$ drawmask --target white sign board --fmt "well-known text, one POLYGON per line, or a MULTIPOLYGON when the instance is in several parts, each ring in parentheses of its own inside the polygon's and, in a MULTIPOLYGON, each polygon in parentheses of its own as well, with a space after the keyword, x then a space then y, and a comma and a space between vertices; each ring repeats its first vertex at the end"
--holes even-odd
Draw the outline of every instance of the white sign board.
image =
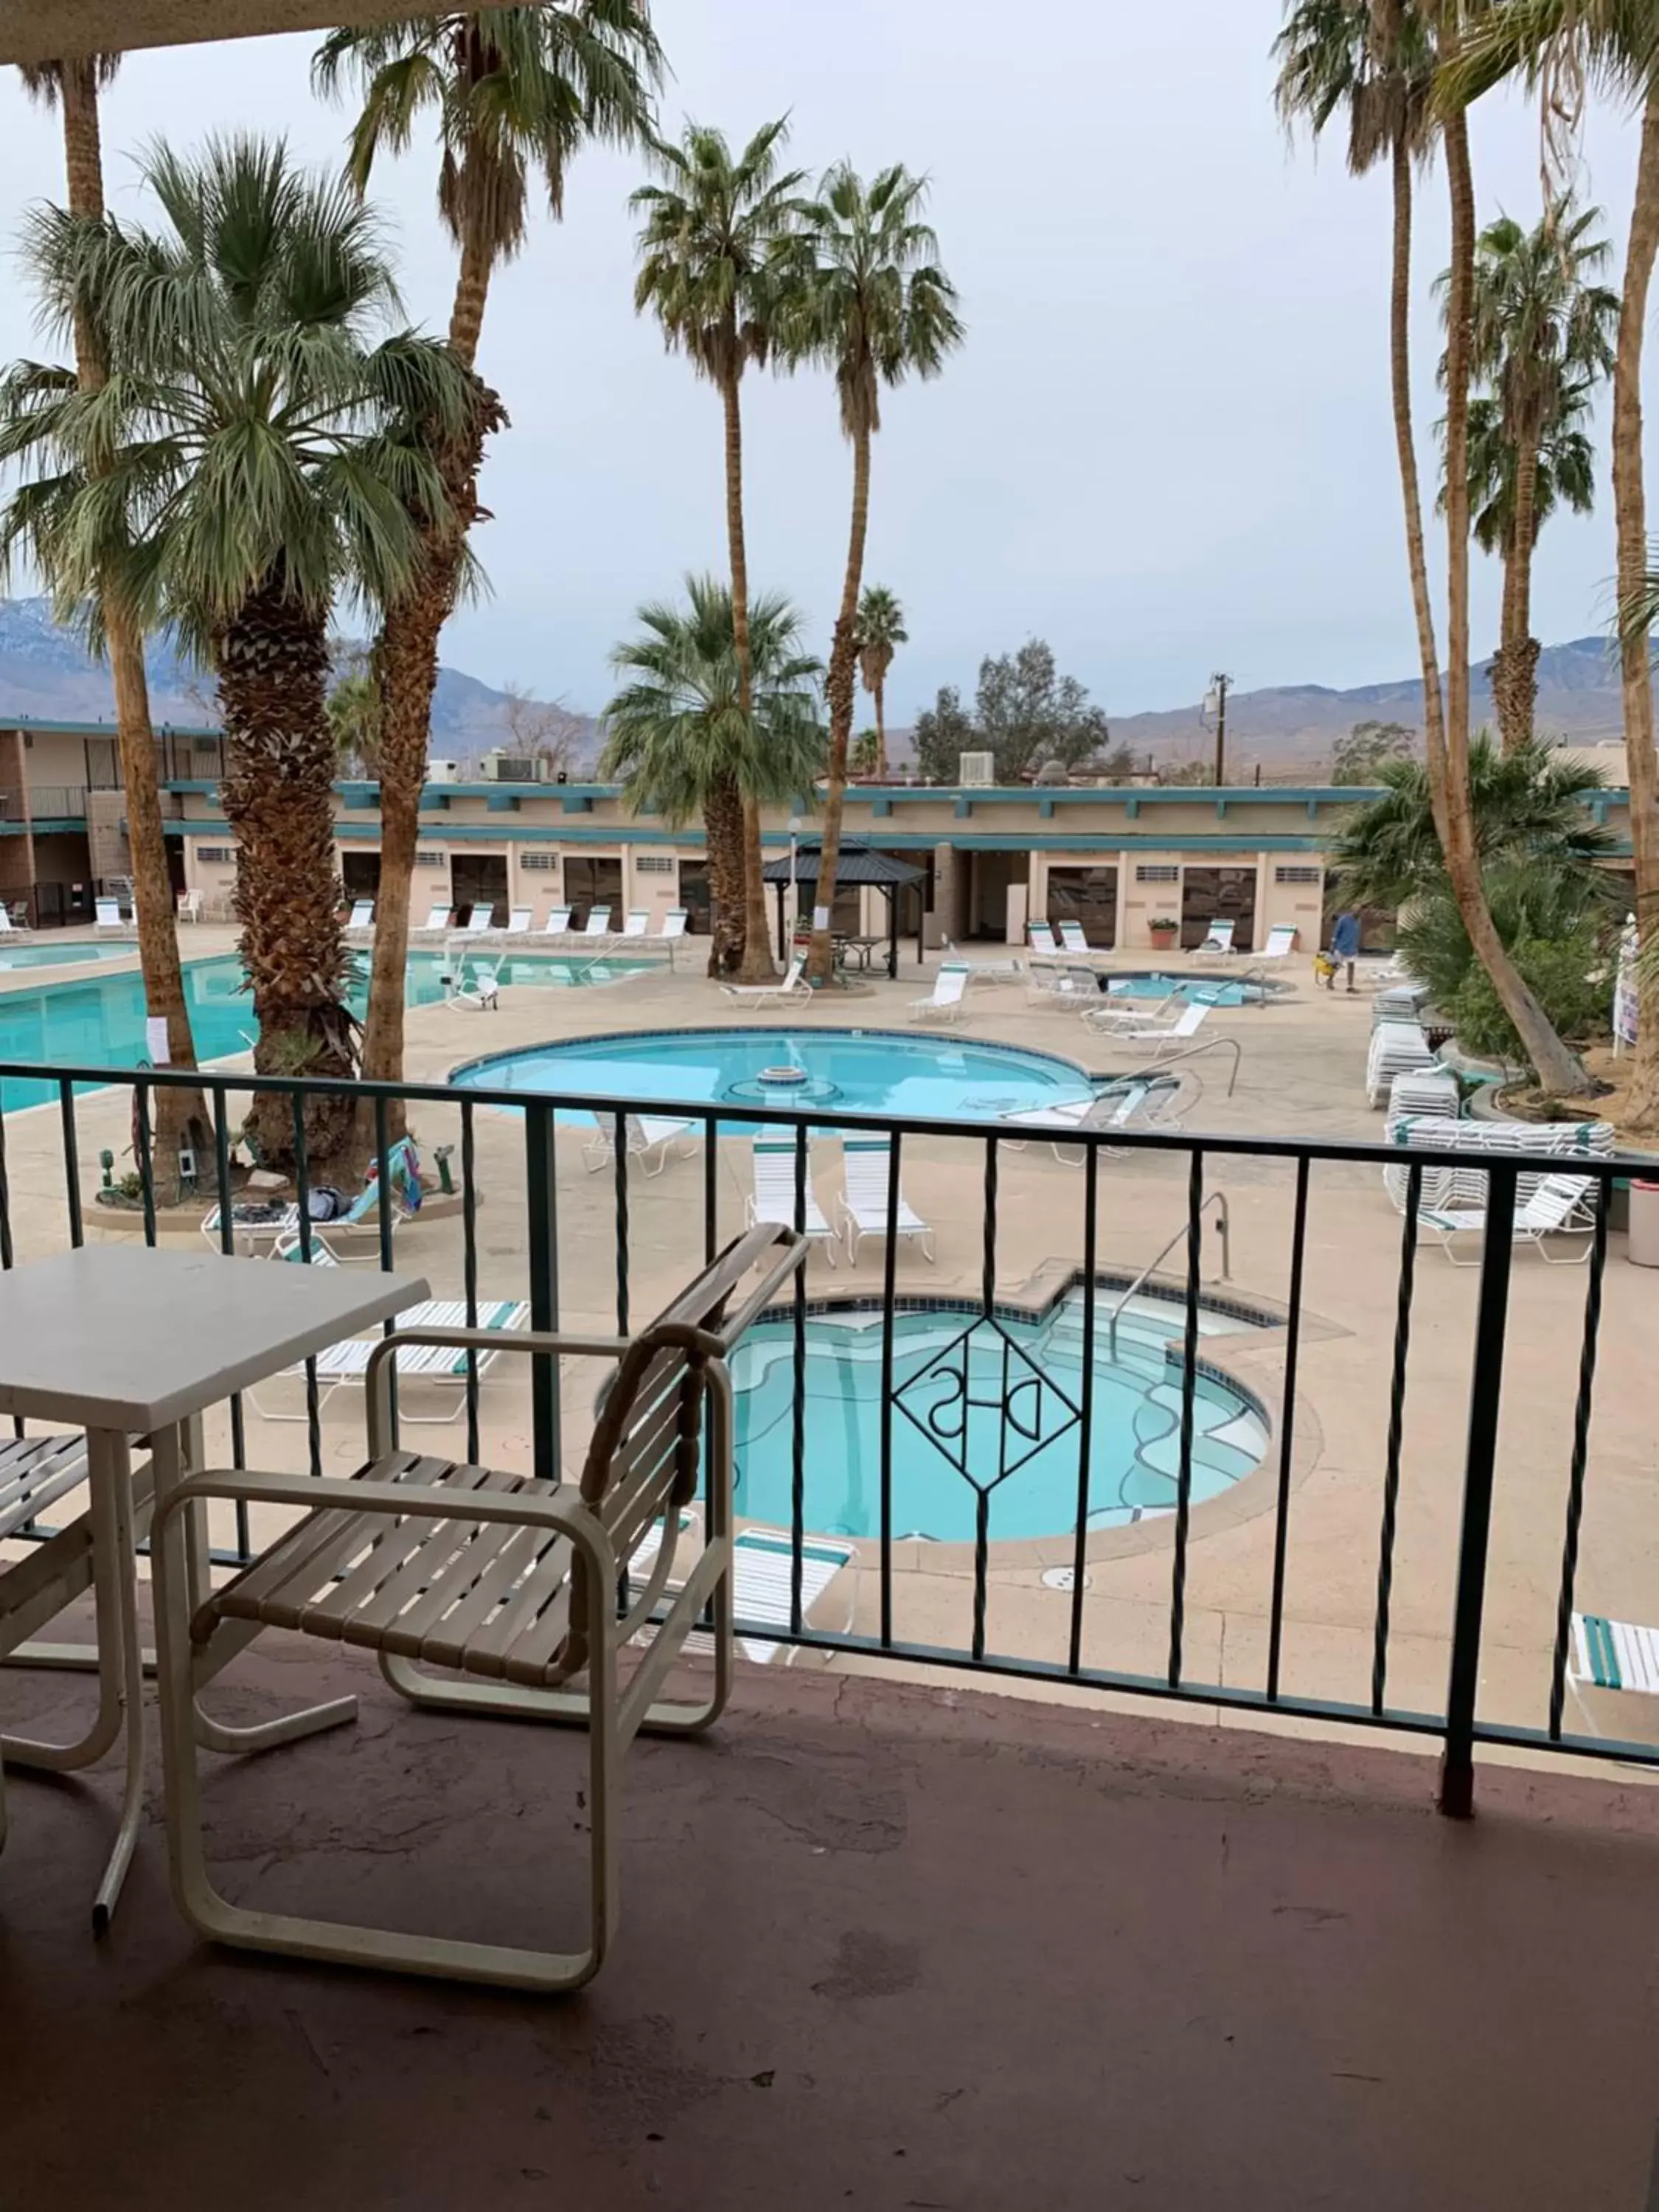
POLYGON ((152 1065, 160 1067, 170 1065, 170 1048, 167 1019, 164 1017, 152 1017, 146 1018, 145 1027, 147 1053, 152 1065))
POLYGON ((1637 934, 1633 921, 1628 921, 1621 936, 1613 1004, 1613 1026, 1615 1050, 1636 1042, 1638 1032, 1638 995, 1635 967, 1637 947, 1637 934))

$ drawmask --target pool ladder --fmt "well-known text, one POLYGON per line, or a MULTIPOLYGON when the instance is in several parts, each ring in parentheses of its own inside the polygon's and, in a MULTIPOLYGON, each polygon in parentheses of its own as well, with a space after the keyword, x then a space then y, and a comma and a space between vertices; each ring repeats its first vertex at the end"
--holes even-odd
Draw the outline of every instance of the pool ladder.
MULTIPOLYGON (((1167 1255, 1188 1234, 1191 1222, 1182 1224, 1115 1300, 1109 1315, 1109 1359, 1116 1360, 1118 1322, 1127 1304, 1141 1288, 1167 1255)), ((1230 1211, 1226 1194, 1215 1190, 1204 1200, 1198 1209, 1199 1219, 1212 1206, 1217 1209, 1217 1224, 1222 1247, 1221 1280, 1231 1280, 1230 1211)))

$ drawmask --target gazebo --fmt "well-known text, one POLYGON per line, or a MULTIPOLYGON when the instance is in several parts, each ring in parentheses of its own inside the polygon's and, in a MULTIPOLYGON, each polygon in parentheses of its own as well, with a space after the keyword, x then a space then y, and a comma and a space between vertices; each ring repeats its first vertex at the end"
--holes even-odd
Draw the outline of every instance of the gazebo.
MULTIPOLYGON (((888 975, 896 981, 898 971, 898 893, 926 881, 924 870, 859 843, 842 842, 836 872, 836 888, 872 886, 883 891, 888 904, 888 975)), ((763 872, 764 879, 776 887, 780 957, 788 957, 785 890, 790 884, 811 888, 816 900, 822 848, 818 841, 800 843, 793 853, 767 862, 763 872)), ((917 950, 919 963, 923 957, 922 921, 917 916, 917 950)))

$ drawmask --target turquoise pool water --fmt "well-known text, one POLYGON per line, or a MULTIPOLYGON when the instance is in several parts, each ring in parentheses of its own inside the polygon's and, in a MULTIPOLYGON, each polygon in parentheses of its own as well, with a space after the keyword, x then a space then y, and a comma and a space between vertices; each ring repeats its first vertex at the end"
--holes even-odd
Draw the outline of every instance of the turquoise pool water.
POLYGON ((1190 1003, 1203 1003, 1216 1006, 1237 1006, 1263 995, 1260 987, 1206 976, 1187 975, 1174 976, 1156 973, 1114 975, 1109 983, 1109 995, 1160 1002, 1176 994, 1190 1003))
MULTIPOLYGON (((1042 1321, 987 1324, 968 1310, 900 1313, 894 1323, 894 1404, 891 1419, 894 1534, 972 1542, 980 1487, 988 1492, 988 1532, 993 1541, 1066 1534, 1075 1526, 1079 1484, 1084 1294, 1079 1288, 1042 1321)), ((1120 1324, 1115 1359, 1109 1357, 1106 1317, 1115 1292, 1098 1291, 1087 1521, 1102 1530, 1172 1510, 1176 1500, 1182 1390, 1182 1310, 1159 1300, 1134 1300, 1120 1324)), ((804 1527, 815 1533, 871 1537, 880 1534, 881 1316, 850 1310, 808 1320, 804 1527)), ((737 1510, 744 1516, 787 1527, 792 1520, 793 1324, 787 1319, 757 1324, 735 1352, 737 1510)), ((1268 1434, 1261 1414, 1244 1397, 1200 1369, 1196 1381, 1191 1498, 1194 1503, 1221 1494, 1261 1462, 1268 1434)), ((1206 1336, 1251 1326, 1206 1314, 1206 1336)))
MULTIPOLYGON (((147 1058, 142 979, 131 974, 88 977, 0 994, 0 1061, 118 1068, 136 1066, 147 1058)), ((183 977, 198 1060, 204 1061, 246 1052, 254 1022, 238 957, 228 955, 186 963, 183 977)), ((500 963, 503 984, 582 988, 617 979, 649 963, 513 956, 500 963)), ((443 955, 413 953, 408 961, 406 1004, 424 1005, 441 1000, 443 955)), ((54 1085, 12 1077, 0 1083, 0 1110, 9 1111, 44 1103, 57 1095, 54 1085)), ((367 1006, 367 961, 360 959, 350 1000, 360 1015, 367 1006)), ((469 977, 480 962, 494 969, 497 956, 486 951, 463 963, 469 977)))
POLYGON ((72 940, 19 943, 9 936, 0 939, 0 972, 76 964, 91 964, 133 957, 137 949, 135 944, 72 940))
POLYGON ((778 1104, 947 1119, 989 1115, 1088 1097, 1093 1086, 1074 1065, 1050 1054, 926 1033, 769 1028, 637 1032, 556 1043, 477 1061, 453 1072, 456 1085, 558 1095, 560 1091, 658 1103, 778 1104), (799 1079, 785 1086, 763 1081, 763 1071, 793 1069, 799 1079))

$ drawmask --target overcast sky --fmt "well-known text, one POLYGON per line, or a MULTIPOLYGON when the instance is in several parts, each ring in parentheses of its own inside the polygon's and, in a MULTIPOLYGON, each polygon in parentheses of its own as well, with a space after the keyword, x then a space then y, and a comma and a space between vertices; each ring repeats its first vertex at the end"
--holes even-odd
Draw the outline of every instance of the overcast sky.
MULTIPOLYGON (((1221 666, 1243 688, 1309 681, 1341 686, 1407 675, 1414 663, 1387 386, 1388 178, 1348 179, 1339 143, 1288 150, 1270 104, 1277 0, 1197 0, 1159 9, 1055 0, 1023 27, 994 0, 847 0, 811 7, 769 0, 657 0, 656 20, 674 72, 662 101, 666 129, 690 117, 739 136, 787 109, 793 161, 813 170, 844 155, 866 173, 896 159, 932 175, 932 213, 969 331, 941 380, 893 396, 875 452, 867 575, 903 599, 911 639, 892 674, 889 719, 907 721, 944 681, 971 687, 980 658, 1040 633, 1111 713, 1188 703, 1221 666)), ((574 165, 561 226, 538 215, 526 253, 494 281, 480 362, 514 417, 489 460, 483 494, 496 519, 477 539, 494 591, 445 634, 448 664, 591 709, 606 696, 606 656, 641 601, 724 559, 720 407, 632 309, 634 157, 596 149, 574 165)), ((844 554, 849 466, 828 380, 811 374, 745 385, 750 576, 794 596, 826 650, 844 554)), ((114 208, 138 212, 129 153, 157 132, 187 145, 216 125, 281 130, 307 158, 337 160, 346 118, 311 98, 307 38, 135 55, 106 100, 106 158, 114 208)), ((1533 622, 1547 643, 1606 627, 1614 554, 1606 471, 1598 514, 1552 522, 1540 544, 1533 622)), ((454 264, 433 211, 434 152, 426 142, 377 178, 374 196, 396 224, 410 314, 438 329, 446 322, 454 264)), ((1486 102, 1473 118, 1479 208, 1534 221, 1540 195, 1536 116, 1520 99, 1486 102)), ((0 185, 8 217, 61 187, 57 130, 6 71, 0 185)), ((1601 109, 1586 134, 1584 191, 1607 210, 1620 258, 1637 135, 1627 116, 1601 109)), ((1419 440, 1426 453, 1436 404, 1428 283, 1445 258, 1443 177, 1423 186, 1418 249, 1419 440)), ((25 296, 0 288, 0 356, 37 350, 25 296)), ((1498 576, 1476 558, 1475 650, 1494 642, 1498 576)))

